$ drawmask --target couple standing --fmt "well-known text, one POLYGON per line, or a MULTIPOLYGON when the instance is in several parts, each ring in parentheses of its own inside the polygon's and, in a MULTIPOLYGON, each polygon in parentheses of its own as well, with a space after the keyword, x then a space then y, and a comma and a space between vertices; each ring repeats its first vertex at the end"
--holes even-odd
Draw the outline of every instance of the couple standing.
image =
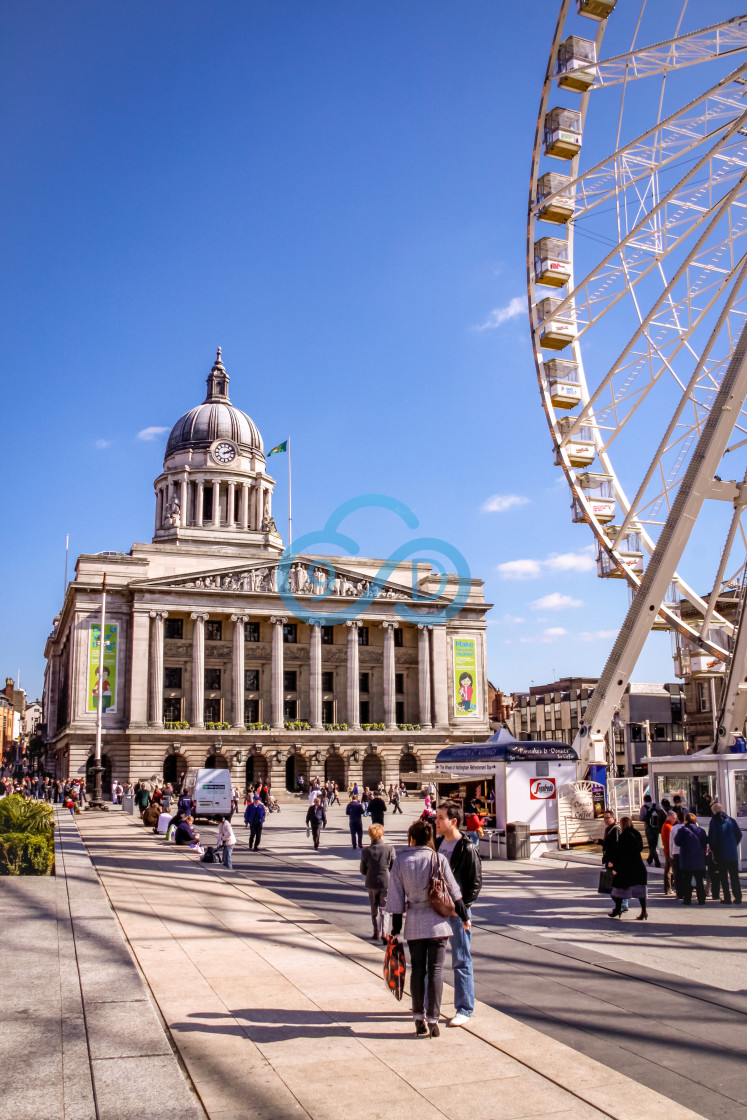
MULTIPOLYGON (((392 937, 400 936, 405 909, 404 936, 410 950, 412 1011, 418 1037, 438 1037, 446 943, 451 937, 454 984, 455 1015, 449 1021, 450 1026, 457 1027, 467 1022, 474 1011, 474 981, 471 954, 471 905, 476 901, 482 886, 482 871, 479 856, 469 837, 462 834, 463 816, 461 807, 453 800, 439 804, 434 827, 430 821, 416 820, 408 830, 408 848, 399 852, 392 865, 386 899, 386 912, 392 916, 392 937), (455 909, 453 917, 443 917, 432 908, 429 898, 429 889, 433 876, 442 875, 455 909)), ((374 933, 383 934, 383 929, 374 918, 374 933)))

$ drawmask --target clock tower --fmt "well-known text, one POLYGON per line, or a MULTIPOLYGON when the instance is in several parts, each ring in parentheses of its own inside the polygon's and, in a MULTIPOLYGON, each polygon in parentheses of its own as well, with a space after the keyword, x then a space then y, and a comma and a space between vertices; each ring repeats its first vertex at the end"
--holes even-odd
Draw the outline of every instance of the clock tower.
POLYGON ((262 437, 251 418, 231 403, 228 392, 229 378, 218 347, 216 359, 207 378, 207 394, 204 402, 183 415, 174 425, 167 443, 162 472, 154 483, 156 505, 154 543, 171 542, 210 547, 234 545, 256 552, 281 554, 284 547, 272 517, 271 506, 274 481, 267 473, 262 437))

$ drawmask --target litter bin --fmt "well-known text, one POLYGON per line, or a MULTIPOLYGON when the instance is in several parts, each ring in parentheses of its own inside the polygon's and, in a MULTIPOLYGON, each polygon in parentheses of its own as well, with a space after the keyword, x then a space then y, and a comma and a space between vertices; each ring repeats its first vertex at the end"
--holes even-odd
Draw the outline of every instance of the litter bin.
POLYGON ((506 824, 506 859, 513 860, 529 859, 531 855, 530 844, 530 825, 524 822, 515 822, 506 824))
POLYGON ((134 812, 134 799, 132 795, 124 794, 122 800, 122 807, 123 811, 133 815, 134 812))

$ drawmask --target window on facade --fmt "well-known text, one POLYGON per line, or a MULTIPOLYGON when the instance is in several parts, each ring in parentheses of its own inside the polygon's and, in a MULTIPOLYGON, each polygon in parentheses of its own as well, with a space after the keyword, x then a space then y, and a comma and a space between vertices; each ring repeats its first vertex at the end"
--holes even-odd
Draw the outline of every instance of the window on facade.
POLYGON ((666 740, 670 737, 668 733, 669 730, 668 725, 658 724, 654 724, 652 727, 652 739, 656 741, 662 741, 666 740))
POLYGON ((398 694, 404 694, 404 673, 395 673, 395 692, 398 694))
POLYGON ((204 722, 221 722, 221 700, 214 698, 207 698, 204 702, 204 722))
POLYGON ((166 639, 172 639, 181 640, 183 637, 183 620, 179 618, 166 618, 164 633, 166 639))
POLYGON ((369 646, 369 628, 366 626, 361 626, 358 630, 358 642, 359 646, 369 646))
POLYGON ((697 708, 700 713, 711 711, 710 698, 710 685, 708 681, 698 681, 696 688, 697 708))
POLYGON ((326 724, 335 722, 334 717, 334 709, 335 705, 332 699, 322 700, 322 722, 326 724))
POLYGON ((321 641, 323 645, 334 645, 334 636, 335 626, 322 626, 321 631, 321 641))
POLYGON ((246 723, 255 723, 259 722, 259 701, 256 699, 245 699, 244 708, 244 717, 246 723))
POLYGON ((405 722, 405 706, 404 701, 397 700, 395 704, 395 721, 399 724, 405 722))
POLYGON ((163 714, 165 722, 181 722, 181 717, 182 701, 180 697, 165 698, 163 704, 163 714))
POLYGON ((404 643, 404 630, 400 627, 394 631, 394 643, 395 647, 401 648, 404 643))
POLYGON ((747 773, 743 772, 739 772, 735 774, 735 796, 736 816, 742 818, 747 817, 747 773))
POLYGON ((182 667, 164 666, 164 687, 170 689, 180 689, 182 686, 182 667))
POLYGON ((370 674, 367 672, 363 672, 359 674, 359 692, 365 694, 370 693, 370 674))
POLYGON ((203 524, 211 522, 213 517, 213 492, 212 487, 206 486, 203 491, 203 524))
POLYGON ((260 686, 259 683, 259 669, 245 669, 244 677, 245 681, 244 685, 246 691, 258 691, 260 686))
POLYGON ((284 670, 283 677, 283 683, 284 691, 293 692, 297 691, 297 671, 293 670, 284 670))
POLYGON ((322 692, 334 692, 334 672, 330 671, 323 671, 321 675, 322 683, 322 692))
POLYGON ((363 724, 370 722, 370 704, 369 700, 360 700, 359 705, 359 722, 363 724))
POLYGON ((283 625, 283 641, 287 644, 297 644, 297 623, 289 623, 283 625))
POLYGON ((257 622, 249 622, 245 624, 245 641, 250 642, 260 642, 260 624, 257 622))
POLYGON ((240 499, 241 495, 238 487, 234 492, 234 521, 237 525, 240 520, 240 499))
POLYGON ((205 668, 204 673, 204 688, 208 691, 219 691, 221 687, 221 669, 217 668, 205 668))
POLYGON ((298 704, 296 700, 290 700, 286 699, 284 702, 284 719, 287 721, 292 721, 297 719, 298 704))
POLYGON ((222 621, 218 620, 208 620, 205 624, 205 641, 222 641, 222 621))

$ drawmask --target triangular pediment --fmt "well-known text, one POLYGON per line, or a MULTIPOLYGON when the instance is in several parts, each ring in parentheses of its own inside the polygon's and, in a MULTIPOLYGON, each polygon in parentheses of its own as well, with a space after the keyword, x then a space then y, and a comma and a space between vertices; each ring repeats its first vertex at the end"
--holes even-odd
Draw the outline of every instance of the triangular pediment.
POLYGON ((333 559, 334 571, 334 583, 331 593, 326 595, 328 570, 323 560, 315 559, 288 563, 250 563, 228 569, 224 568, 195 572, 182 576, 174 576, 138 581, 134 586, 140 589, 157 590, 189 590, 258 595, 277 594, 290 594, 297 598, 311 600, 323 596, 328 599, 373 601, 377 599, 411 601, 413 597, 409 589, 378 577, 371 578, 360 573, 340 567, 333 559))

